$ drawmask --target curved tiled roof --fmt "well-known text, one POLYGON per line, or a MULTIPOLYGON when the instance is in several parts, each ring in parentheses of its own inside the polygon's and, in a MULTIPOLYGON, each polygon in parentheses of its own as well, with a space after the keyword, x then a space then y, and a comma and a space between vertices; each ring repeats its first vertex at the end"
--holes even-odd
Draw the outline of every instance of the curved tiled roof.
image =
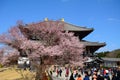
POLYGON ((101 47, 106 45, 106 43, 93 42, 87 41, 79 41, 86 46, 101 46, 101 47))
MULTIPOLYGON (((70 31, 93 31, 95 29, 91 28, 90 28, 79 26, 74 25, 66 22, 60 21, 58 21, 59 22, 61 23, 59 24, 63 23, 64 25, 64 29, 70 31)), ((25 25, 28 29, 30 25, 31 27, 31 24, 27 24, 25 25)), ((35 23, 32 25, 39 26, 39 21, 38 23, 35 23)), ((45 21, 46 23, 51 22, 51 21, 45 21)), ((57 21, 52 21, 54 23, 55 22, 57 22, 57 21)), ((44 21, 43 20, 43 22, 44 22, 44 21)))
POLYGON ((64 29, 70 31, 93 31, 94 29, 93 28, 89 28, 78 26, 64 22, 64 29))

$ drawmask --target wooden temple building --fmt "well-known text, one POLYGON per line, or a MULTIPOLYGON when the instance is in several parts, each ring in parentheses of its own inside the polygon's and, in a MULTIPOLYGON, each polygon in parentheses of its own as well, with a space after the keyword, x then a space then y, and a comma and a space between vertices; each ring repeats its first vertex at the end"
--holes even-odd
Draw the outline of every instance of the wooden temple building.
MULTIPOLYGON (((81 43, 84 44, 85 48, 85 50, 83 54, 83 56, 93 57, 94 56, 94 52, 98 50, 100 48, 105 46, 106 44, 105 43, 93 42, 87 41, 83 39, 92 32, 95 30, 92 28, 90 28, 78 26, 65 22, 63 18, 61 21, 63 24, 64 22, 64 30, 66 31, 73 32, 75 36, 78 36, 81 43)), ((21 31, 22 32, 24 32, 22 33, 26 35, 31 39, 33 39, 34 38, 34 40, 37 40, 33 37, 35 37, 35 36, 30 34, 33 32, 30 32, 28 28, 29 28, 29 24, 27 24, 23 27, 19 27, 21 31), (26 30, 28 29, 28 30, 26 33, 25 30, 26 30)), ((23 53, 25 52, 21 52, 21 56, 24 57, 25 57, 27 56, 23 53)), ((46 17, 44 21, 49 22, 49 21, 46 17)), ((33 24, 36 26, 38 26, 38 23, 33 24)))
MULTIPOLYGON (((93 56, 95 51, 96 51, 100 48, 105 46, 106 44, 105 43, 93 42, 87 41, 83 39, 92 32, 95 30, 92 28, 90 28, 78 26, 65 22, 63 18, 62 17, 61 22, 64 23, 64 29, 65 31, 74 32, 74 35, 79 37, 81 43, 85 45, 85 53, 84 51, 83 55, 86 56, 92 57, 93 56)), ((24 30, 28 28, 29 28, 29 24, 28 24, 23 28, 25 29, 21 28, 19 29, 24 33, 23 29, 24 30)), ((25 33, 25 35, 29 36, 30 38, 30 36, 33 37, 35 37, 33 35, 29 35, 31 33, 29 32, 25 33), (29 33, 28 35, 27 33, 28 33, 29 33)), ((49 21, 46 17, 44 21, 48 22, 46 21, 50 22, 49 21)), ((37 23, 34 25, 37 26, 37 23)))

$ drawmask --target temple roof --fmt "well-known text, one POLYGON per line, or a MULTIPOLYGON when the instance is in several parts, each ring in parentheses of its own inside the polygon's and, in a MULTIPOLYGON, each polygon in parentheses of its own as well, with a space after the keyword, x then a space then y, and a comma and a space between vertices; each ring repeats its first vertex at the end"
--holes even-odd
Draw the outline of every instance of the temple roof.
POLYGON ((86 46, 97 46, 102 47, 106 45, 105 43, 93 42, 87 41, 81 40, 83 41, 79 41, 86 46))
MULTIPOLYGON (((65 22, 60 22, 64 24, 64 29, 68 31, 91 31, 89 32, 93 31, 93 28, 89 28, 80 26, 78 26, 65 22)), ((34 23, 35 26, 40 26, 38 24, 40 23, 34 23)), ((29 26, 32 24, 27 24, 26 27, 29 28, 29 26)), ((50 21, 46 21, 44 22, 48 22, 50 21)), ((57 21, 52 21, 55 22, 57 21)))
POLYGON ((80 26, 78 26, 68 23, 64 22, 64 29, 70 31, 91 31, 89 32, 93 31, 93 28, 88 28, 80 26))
MULTIPOLYGON (((75 36, 79 36, 80 41, 81 40, 89 34, 94 30, 93 28, 89 28, 80 26, 78 26, 65 22, 61 21, 64 25, 64 30, 71 32, 74 32, 75 36)), ((25 25, 24 29, 27 28, 25 29, 30 28, 28 27, 32 24, 28 24, 26 25, 25 25)), ((33 25, 38 26, 39 26, 39 23, 36 23, 33 25)), ((48 22, 50 21, 45 21, 48 22)), ((52 21, 55 22, 57 21, 52 21)))
POLYGON ((93 53, 99 49, 100 48, 106 45, 106 43, 93 42, 85 41, 82 40, 81 42, 80 40, 81 44, 84 44, 87 50, 88 48, 92 54, 93 53))
POLYGON ((78 26, 68 23, 64 22, 64 29, 71 32, 74 32, 75 36, 79 36, 80 41, 81 40, 94 30, 93 28, 89 28, 78 26))

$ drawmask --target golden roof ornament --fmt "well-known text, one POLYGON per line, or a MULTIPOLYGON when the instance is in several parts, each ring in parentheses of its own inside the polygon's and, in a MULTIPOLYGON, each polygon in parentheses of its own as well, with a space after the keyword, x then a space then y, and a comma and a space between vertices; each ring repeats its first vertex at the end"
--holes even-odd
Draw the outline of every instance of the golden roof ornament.
POLYGON ((48 18, 45 18, 44 21, 48 21, 48 18))
POLYGON ((64 18, 60 18, 62 19, 60 20, 64 22, 64 18))

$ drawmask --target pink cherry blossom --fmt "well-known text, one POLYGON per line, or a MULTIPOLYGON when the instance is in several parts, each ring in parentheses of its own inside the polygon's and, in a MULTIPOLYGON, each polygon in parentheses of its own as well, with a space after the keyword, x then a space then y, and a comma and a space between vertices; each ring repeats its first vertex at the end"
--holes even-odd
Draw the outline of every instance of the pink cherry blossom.
POLYGON ((75 65, 79 64, 82 66, 81 64, 84 60, 82 56, 84 49, 84 45, 80 43, 79 38, 75 36, 74 37, 74 33, 67 31, 64 30, 64 22, 60 21, 45 21, 41 22, 28 24, 18 23, 18 25, 11 28, 8 32, 9 33, 1 34, 0 37, 0 43, 1 43, 8 46, 13 50, 12 52, 8 52, 7 55, 3 55, 5 54, 3 49, 0 50, 0 59, 3 64, 7 64, 11 62, 13 58, 11 57, 15 57, 22 56, 22 54, 24 54, 31 59, 41 58, 41 66, 44 66, 51 63, 52 64, 63 64, 66 62, 70 64, 75 64, 75 65))

